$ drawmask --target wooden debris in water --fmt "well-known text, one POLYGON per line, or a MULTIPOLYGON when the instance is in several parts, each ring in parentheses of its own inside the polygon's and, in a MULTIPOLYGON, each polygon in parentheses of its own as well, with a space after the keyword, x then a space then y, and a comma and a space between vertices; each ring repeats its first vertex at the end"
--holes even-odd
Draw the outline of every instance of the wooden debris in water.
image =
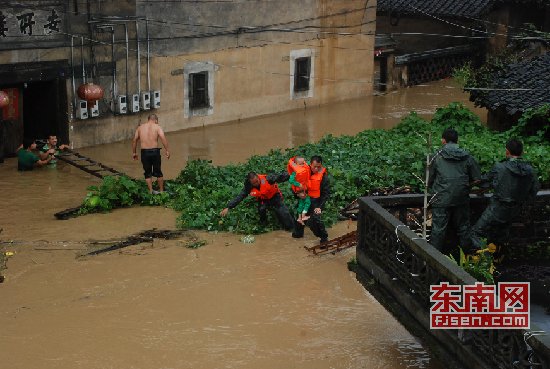
MULTIPOLYGON (((188 235, 191 233, 186 230, 162 230, 152 229, 141 232, 136 235, 132 235, 123 240, 112 240, 110 246, 98 249, 80 256, 91 256, 115 250, 142 243, 147 243, 151 242, 155 239, 161 239, 168 240, 188 235)), ((96 241, 91 243, 105 245, 108 241, 96 241)))
POLYGON ((305 246, 304 248, 315 255, 321 255, 329 253, 333 254, 340 251, 357 245, 357 231, 353 231, 344 235, 320 244, 310 247, 305 246))

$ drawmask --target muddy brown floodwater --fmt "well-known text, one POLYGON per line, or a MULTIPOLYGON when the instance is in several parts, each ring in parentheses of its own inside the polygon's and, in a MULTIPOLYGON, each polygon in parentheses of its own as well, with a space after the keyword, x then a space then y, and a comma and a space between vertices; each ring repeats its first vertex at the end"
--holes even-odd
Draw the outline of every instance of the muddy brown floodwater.
MULTIPOLYGON (((315 244, 315 238, 307 231, 305 239, 295 240, 283 231, 257 236, 254 244, 242 244, 237 235, 196 232, 196 236, 207 241, 207 245, 198 249, 185 248, 186 239, 155 241, 92 257, 76 257, 90 249, 91 241, 117 239, 151 228, 174 229, 177 214, 170 209, 137 207, 61 221, 53 219, 54 212, 78 205, 85 194, 87 186, 98 183, 97 179, 61 162, 56 170, 44 168, 26 173, 16 172, 16 159, 8 159, 0 168, 0 179, 2 210, 0 214, 0 250, 16 253, 7 260, 6 279, 0 286, 0 368, 21 369, 137 368, 142 369, 178 368, 301 368, 445 368, 369 294, 346 268, 346 263, 354 254, 354 249, 326 257, 310 257, 302 247, 315 244)), ((162 161, 165 178, 175 178, 188 159, 200 158, 212 160, 216 164, 242 161, 253 154, 263 154, 273 148, 285 148, 317 140, 325 134, 354 134, 365 129, 391 127, 412 109, 427 116, 450 101, 467 102, 467 96, 448 80, 389 94, 283 114, 168 134, 173 158, 162 161)), ((82 153, 136 177, 141 177, 140 164, 132 161, 130 142, 80 149, 82 153)), ((328 230, 335 237, 350 231, 356 224, 343 222, 328 230)), ((157 112, 162 126, 162 109, 157 112)))

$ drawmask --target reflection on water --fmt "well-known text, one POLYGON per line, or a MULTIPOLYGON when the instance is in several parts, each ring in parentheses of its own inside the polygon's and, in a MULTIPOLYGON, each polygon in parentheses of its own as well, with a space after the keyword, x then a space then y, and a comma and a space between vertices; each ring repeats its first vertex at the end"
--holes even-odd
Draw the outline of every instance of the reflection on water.
MULTIPOLYGON (((0 248, 16 250, 16 257, 8 261, 7 280, 0 287, 0 361, 10 368, 29 368, 41 363, 41 368, 157 368, 161 367, 198 368, 405 368, 442 368, 414 338, 357 283, 345 267, 354 250, 333 257, 313 258, 306 255, 302 247, 316 241, 309 232, 303 240, 292 240, 285 231, 259 235, 253 245, 243 245, 234 234, 200 234, 210 243, 200 250, 188 250, 176 241, 155 242, 102 256, 75 261, 75 249, 85 249, 88 240, 119 238, 150 228, 174 228, 176 215, 171 209, 139 207, 61 221, 53 219, 53 213, 79 204, 89 185, 98 184, 97 179, 64 163, 59 163, 57 171, 44 168, 30 172, 16 172, 16 159, 8 159, 0 168, 0 185, 3 194, 0 221, 0 248)), ((324 134, 350 135, 366 129, 391 127, 412 109, 427 115, 451 101, 466 101, 468 97, 446 80, 432 85, 406 89, 385 96, 373 97, 243 121, 168 134, 172 155, 171 160, 162 159, 165 178, 175 178, 189 159, 210 159, 217 165, 241 161, 254 154, 264 154, 274 148, 285 148, 319 140, 324 134)), ((142 177, 140 161, 131 161, 131 142, 120 142, 79 150, 84 154, 135 177, 142 177)), ((343 222, 329 230, 332 237, 349 231, 343 222)))
MULTIPOLYGON (((265 154, 271 149, 278 148, 282 149, 317 141, 326 134, 341 135, 353 135, 363 130, 377 128, 391 128, 413 109, 422 115, 432 115, 436 109, 453 101, 460 101, 481 114, 482 109, 474 109, 466 94, 449 80, 428 85, 409 88, 381 96, 373 96, 319 107, 300 110, 275 115, 182 131, 167 133, 171 154, 170 160, 163 159, 163 172, 166 178, 175 178, 188 160, 197 158, 211 160, 218 165, 242 161, 254 154, 265 154)), ((136 177, 143 176, 140 163, 131 161, 131 143, 127 141, 81 149, 79 151, 117 169, 136 177)), ((159 110, 159 122, 162 126, 162 112, 159 110)))

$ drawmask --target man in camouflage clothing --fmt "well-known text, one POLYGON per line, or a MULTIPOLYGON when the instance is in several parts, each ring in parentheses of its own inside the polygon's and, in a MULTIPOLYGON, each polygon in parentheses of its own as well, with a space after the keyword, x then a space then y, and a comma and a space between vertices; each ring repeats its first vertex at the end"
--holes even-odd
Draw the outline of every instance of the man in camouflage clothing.
POLYGON ((469 194, 471 185, 480 181, 481 175, 477 161, 466 151, 458 146, 458 132, 450 127, 443 132, 441 141, 443 146, 435 155, 431 162, 429 169, 429 179, 428 186, 432 195, 432 226, 430 242, 438 250, 443 251, 445 237, 449 222, 453 224, 459 237, 460 246, 468 252, 471 246, 469 212, 469 194))
POLYGON ((523 145, 521 141, 514 139, 510 139, 506 145, 506 159, 494 165, 494 166, 487 176, 486 182, 495 190, 489 204, 475 225, 472 231, 472 242, 474 247, 481 248, 482 244, 480 238, 485 237, 489 237, 494 240, 501 239, 507 235, 507 227, 511 222, 520 212, 522 203, 534 199, 540 186, 537 177, 536 172, 528 162, 524 161, 521 157, 523 150, 523 145))

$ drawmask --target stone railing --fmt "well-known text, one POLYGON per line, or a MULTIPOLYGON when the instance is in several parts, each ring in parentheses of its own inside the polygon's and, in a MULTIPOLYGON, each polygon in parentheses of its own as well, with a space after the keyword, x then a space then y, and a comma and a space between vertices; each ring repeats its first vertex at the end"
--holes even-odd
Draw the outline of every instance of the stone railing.
MULTIPOLYGON (((359 268, 358 277, 365 272, 378 283, 380 288, 412 316, 428 336, 465 367, 470 368, 537 368, 550 369, 550 332, 545 335, 534 334, 541 329, 531 324, 531 331, 494 329, 490 330, 430 330, 430 286, 445 281, 455 284, 474 284, 476 280, 405 225, 409 217, 422 207, 422 195, 396 195, 384 197, 361 197, 358 224, 357 260, 359 268)), ((531 212, 535 214, 546 214, 550 200, 550 191, 540 192, 531 212)), ((472 209, 483 208, 488 197, 472 197, 472 209)), ((529 225, 522 228, 526 233, 532 232, 529 225)), ((547 226, 542 217, 541 228, 547 226)), ((530 224, 537 221, 530 218, 530 224)), ((521 230, 515 236, 521 236, 521 230)))

